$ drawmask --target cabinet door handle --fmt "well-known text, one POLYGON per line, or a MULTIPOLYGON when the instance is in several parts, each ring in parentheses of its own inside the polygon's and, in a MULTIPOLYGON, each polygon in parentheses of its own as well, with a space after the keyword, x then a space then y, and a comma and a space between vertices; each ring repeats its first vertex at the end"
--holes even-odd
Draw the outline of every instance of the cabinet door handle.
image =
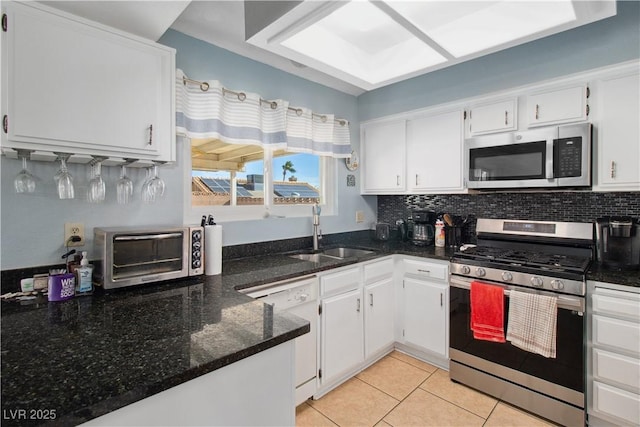
POLYGON ((535 111, 535 119, 538 120, 539 118, 539 106, 540 105, 536 104, 535 111))
POLYGON ((440 293, 440 306, 443 307, 443 293, 440 293))
POLYGON ((508 125, 508 111, 505 111, 505 123, 503 124, 508 125))
POLYGON ((415 177, 415 184, 416 186, 420 183, 418 183, 419 177, 418 179, 418 174, 416 174, 415 177))
POLYGON ((400 186, 400 175, 395 176, 397 177, 396 182, 397 180, 397 186, 400 186))
POLYGON ((361 302, 360 298, 357 298, 357 312, 360 312, 361 308, 361 302))
POLYGON ((368 294, 370 295, 370 306, 373 307, 373 293, 368 294))
POLYGON ((149 129, 149 138, 148 145, 150 145, 151 146, 153 142, 153 126, 154 125, 150 124, 149 129))
POLYGON ((610 177, 613 178, 615 178, 616 172, 616 166, 615 161, 611 161, 610 173, 610 177))
POLYGON ((426 273, 430 273, 430 270, 427 270, 419 269, 416 271, 426 273))

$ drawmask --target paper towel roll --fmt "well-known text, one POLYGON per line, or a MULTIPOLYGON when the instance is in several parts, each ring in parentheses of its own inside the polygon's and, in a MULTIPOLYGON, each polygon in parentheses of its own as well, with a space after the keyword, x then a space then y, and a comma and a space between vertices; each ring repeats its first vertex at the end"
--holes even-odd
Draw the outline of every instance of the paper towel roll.
POLYGON ((214 275, 221 274, 222 270, 222 225, 207 225, 205 228, 205 243, 204 247, 205 259, 205 275, 214 275))

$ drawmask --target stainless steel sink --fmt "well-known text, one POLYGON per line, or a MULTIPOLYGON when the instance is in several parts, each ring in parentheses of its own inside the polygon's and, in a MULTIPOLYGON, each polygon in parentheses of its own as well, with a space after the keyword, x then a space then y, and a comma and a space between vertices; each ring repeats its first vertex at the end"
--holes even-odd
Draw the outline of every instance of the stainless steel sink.
POLYGON ((323 260, 334 260, 338 257, 329 256, 322 253, 316 253, 312 254, 298 254, 290 255, 289 257, 291 258, 317 263, 321 262, 323 260))
POLYGON ((375 251, 344 247, 339 247, 337 248, 327 249, 321 252, 315 253, 306 253, 289 255, 290 258, 298 259, 300 260, 318 263, 324 260, 325 261, 361 256, 374 253, 375 251))
POLYGON ((345 258, 356 257, 371 254, 375 251, 354 248, 344 247, 339 247, 325 250, 322 253, 329 256, 340 258, 345 258))

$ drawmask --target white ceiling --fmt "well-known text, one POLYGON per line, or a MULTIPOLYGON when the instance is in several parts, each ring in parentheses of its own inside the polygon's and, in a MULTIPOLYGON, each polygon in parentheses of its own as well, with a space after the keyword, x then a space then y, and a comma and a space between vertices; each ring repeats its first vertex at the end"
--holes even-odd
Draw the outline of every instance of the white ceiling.
POLYGON ((115 28, 152 40, 157 41, 191 2, 187 0, 113 1, 91 0, 75 0, 69 1, 54 0, 50 1, 40 1, 42 4, 115 28))
MULTIPOLYGON (((304 61, 294 56, 287 55, 290 59, 284 57, 285 53, 263 46, 259 47, 245 41, 244 8, 244 0, 144 1, 119 1, 87 0, 59 1, 40 1, 45 5, 150 39, 157 40, 170 28, 193 37, 301 77, 356 96, 373 88, 363 85, 339 72, 320 66, 312 61, 304 61), (303 65, 299 62, 306 62, 309 66, 303 65)), ((442 67, 416 72, 393 81, 398 81, 442 67)), ((281 29, 276 22, 261 33, 277 31, 281 29)), ((390 39, 382 37, 378 41, 391 43, 390 39)), ((612 6, 615 14, 615 1, 608 1, 612 6)), ((411 6, 415 8, 419 1, 413 1, 411 6)), ((293 11, 305 9, 297 6, 293 11)), ((346 33, 353 33, 347 28, 346 33)), ((312 5, 319 2, 308 2, 312 5)), ((291 13, 284 16, 296 15, 291 13)))

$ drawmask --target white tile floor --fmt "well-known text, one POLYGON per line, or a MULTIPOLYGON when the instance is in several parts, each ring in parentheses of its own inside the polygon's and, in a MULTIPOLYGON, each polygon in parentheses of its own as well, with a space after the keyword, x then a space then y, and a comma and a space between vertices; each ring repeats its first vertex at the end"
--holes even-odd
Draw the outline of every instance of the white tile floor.
POLYGON ((300 405, 296 411, 296 426, 466 426, 553 426, 553 424, 477 391, 451 381, 447 372, 399 352, 395 351, 316 401, 310 400, 300 405))

